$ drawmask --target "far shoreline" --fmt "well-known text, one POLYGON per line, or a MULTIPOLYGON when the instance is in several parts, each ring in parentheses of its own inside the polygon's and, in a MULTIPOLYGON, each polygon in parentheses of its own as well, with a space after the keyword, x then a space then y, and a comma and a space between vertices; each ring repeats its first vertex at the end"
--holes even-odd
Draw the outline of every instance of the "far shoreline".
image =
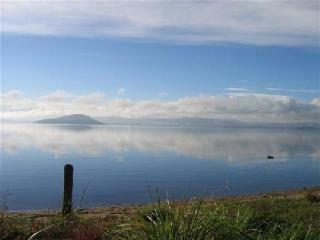
MULTIPOLYGON (((248 202, 257 200, 262 199, 282 199, 291 200, 300 199, 304 198, 307 194, 315 194, 320 196, 320 184, 315 186, 295 189, 285 190, 276 190, 269 192, 264 192, 251 194, 219 196, 198 197, 188 198, 176 200, 176 202, 186 202, 191 200, 196 199, 202 198, 204 202, 248 202)), ((154 203, 150 202, 151 203, 129 204, 107 205, 79 208, 75 208, 78 214, 82 215, 111 214, 126 214, 144 207, 150 206, 154 203)), ((20 216, 35 217, 40 217, 53 215, 57 214, 62 210, 58 209, 41 209, 19 210, 10 210, 10 209, 6 212, 10 215, 20 216)))

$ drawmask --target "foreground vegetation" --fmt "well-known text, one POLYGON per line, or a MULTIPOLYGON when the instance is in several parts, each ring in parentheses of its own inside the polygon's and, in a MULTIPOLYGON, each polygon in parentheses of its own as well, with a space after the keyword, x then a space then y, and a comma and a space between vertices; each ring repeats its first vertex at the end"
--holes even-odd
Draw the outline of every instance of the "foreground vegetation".
POLYGON ((162 201, 158 198, 153 204, 144 206, 128 206, 83 210, 76 211, 71 215, 63 217, 61 214, 52 212, 20 213, 8 213, 4 205, 0 217, 0 240, 17 239, 69 239, 90 240, 101 239, 120 240, 124 239, 141 240, 198 240, 223 239, 320 239, 320 202, 319 187, 307 190, 297 191, 293 194, 289 193, 269 194, 254 196, 217 199, 193 199, 186 201, 172 202, 168 200, 162 201))

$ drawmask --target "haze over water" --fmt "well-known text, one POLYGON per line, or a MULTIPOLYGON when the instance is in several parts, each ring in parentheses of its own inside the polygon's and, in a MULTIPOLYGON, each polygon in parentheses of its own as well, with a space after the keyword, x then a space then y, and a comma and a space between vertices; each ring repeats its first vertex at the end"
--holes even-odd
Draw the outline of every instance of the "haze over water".
POLYGON ((2 124, 1 135, 0 196, 7 196, 9 209, 43 209, 60 207, 64 164, 72 163, 75 169, 74 192, 76 206, 84 190, 86 191, 82 206, 89 206, 151 202, 148 189, 158 187, 162 193, 176 197, 185 197, 228 194, 235 195, 314 186, 320 184, 320 130, 308 129, 212 128, 177 128, 155 127, 50 125, 22 124, 2 124), (267 160, 267 155, 272 155, 276 158, 267 160), (225 193, 226 183, 229 187, 225 193))

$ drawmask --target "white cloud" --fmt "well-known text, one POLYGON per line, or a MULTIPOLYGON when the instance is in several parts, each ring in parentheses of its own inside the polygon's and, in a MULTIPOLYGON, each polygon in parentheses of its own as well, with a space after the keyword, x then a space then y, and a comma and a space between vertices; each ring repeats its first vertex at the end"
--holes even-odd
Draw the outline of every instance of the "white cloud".
POLYGON ((121 95, 126 93, 126 89, 122 88, 120 88, 116 91, 118 92, 116 93, 121 95))
POLYGON ((98 104, 103 103, 106 99, 106 95, 104 93, 98 92, 94 92, 86 95, 77 96, 73 101, 74 103, 85 104, 98 104))
POLYGON ((34 102, 30 99, 26 98, 22 92, 16 90, 12 90, 0 95, 0 98, 1 112, 10 111, 15 111, 30 110, 34 108, 34 102))
POLYGON ((59 102, 63 102, 67 100, 67 99, 72 97, 73 95, 62 90, 56 90, 56 91, 47 95, 40 97, 41 102, 42 101, 49 102, 55 102, 55 103, 59 102))
POLYGON ((132 38, 165 41, 176 43, 205 43, 228 42, 264 45, 298 45, 319 46, 319 0, 291 1, 268 1, 258 0, 242 1, 238 0, 228 1, 116 1, 41 1, 24 0, 20 1, 5 1, 1 3, 2 21, 2 32, 47 35, 66 35, 86 37, 111 37, 132 38))
POLYGON ((316 98, 312 100, 311 103, 319 107, 320 107, 320 98, 316 98))
POLYGON ((246 88, 233 87, 229 87, 229 88, 224 89, 231 92, 247 92, 252 91, 246 88))
POLYGON ((27 98, 23 93, 16 91, 10 91, 1 95, 1 111, 2 119, 7 120, 29 120, 42 118, 50 116, 59 116, 67 114, 81 113, 90 115, 94 117, 115 117, 138 118, 177 118, 188 117, 226 119, 235 119, 244 121, 265 122, 319 122, 320 116, 320 108, 319 99, 315 99, 309 102, 296 99, 287 96, 264 94, 238 92, 225 95, 204 95, 181 98, 173 101, 149 100, 133 100, 121 98, 117 99, 107 99, 103 93, 96 92, 85 95, 76 95, 64 92, 64 95, 71 96, 62 102, 58 102, 48 101, 48 96, 55 96, 57 92, 38 98, 27 98))

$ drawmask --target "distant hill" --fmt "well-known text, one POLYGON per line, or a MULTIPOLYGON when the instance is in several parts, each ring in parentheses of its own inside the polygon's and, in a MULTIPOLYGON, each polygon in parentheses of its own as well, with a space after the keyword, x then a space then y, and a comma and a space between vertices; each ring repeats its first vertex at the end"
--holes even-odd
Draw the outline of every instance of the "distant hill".
POLYGON ((36 121, 36 123, 41 124, 65 124, 84 125, 103 125, 105 124, 101 122, 94 119, 89 116, 81 114, 71 114, 73 115, 68 115, 56 118, 46 119, 36 121))
POLYGON ((215 119, 193 118, 162 119, 155 119, 141 118, 137 119, 129 118, 124 118, 112 117, 100 118, 101 122, 94 119, 89 116, 81 114, 74 114, 56 118, 46 119, 38 121, 35 123, 44 124, 61 124, 84 125, 104 125, 104 123, 111 125, 119 125, 142 126, 151 126, 158 127, 156 126, 173 127, 203 127, 232 128, 298 128, 296 129, 305 128, 309 128, 320 129, 320 123, 268 123, 244 122, 236 120, 228 119, 215 119))
POLYGON ((214 127, 237 126, 241 126, 244 124, 239 121, 226 119, 226 120, 213 119, 191 118, 184 118, 166 119, 156 118, 136 118, 138 119, 130 118, 107 117, 105 118, 101 118, 101 120, 109 125, 124 125, 147 126, 154 126, 177 127, 214 127))
POLYGON ((296 129, 305 128, 320 128, 320 123, 269 123, 260 122, 262 123, 254 122, 243 122, 238 120, 228 119, 216 119, 194 118, 187 118, 165 119, 154 119, 142 118, 136 119, 112 117, 106 117, 100 119, 108 125, 121 125, 144 126, 150 126, 181 127, 206 127, 229 128, 298 128, 296 129))

